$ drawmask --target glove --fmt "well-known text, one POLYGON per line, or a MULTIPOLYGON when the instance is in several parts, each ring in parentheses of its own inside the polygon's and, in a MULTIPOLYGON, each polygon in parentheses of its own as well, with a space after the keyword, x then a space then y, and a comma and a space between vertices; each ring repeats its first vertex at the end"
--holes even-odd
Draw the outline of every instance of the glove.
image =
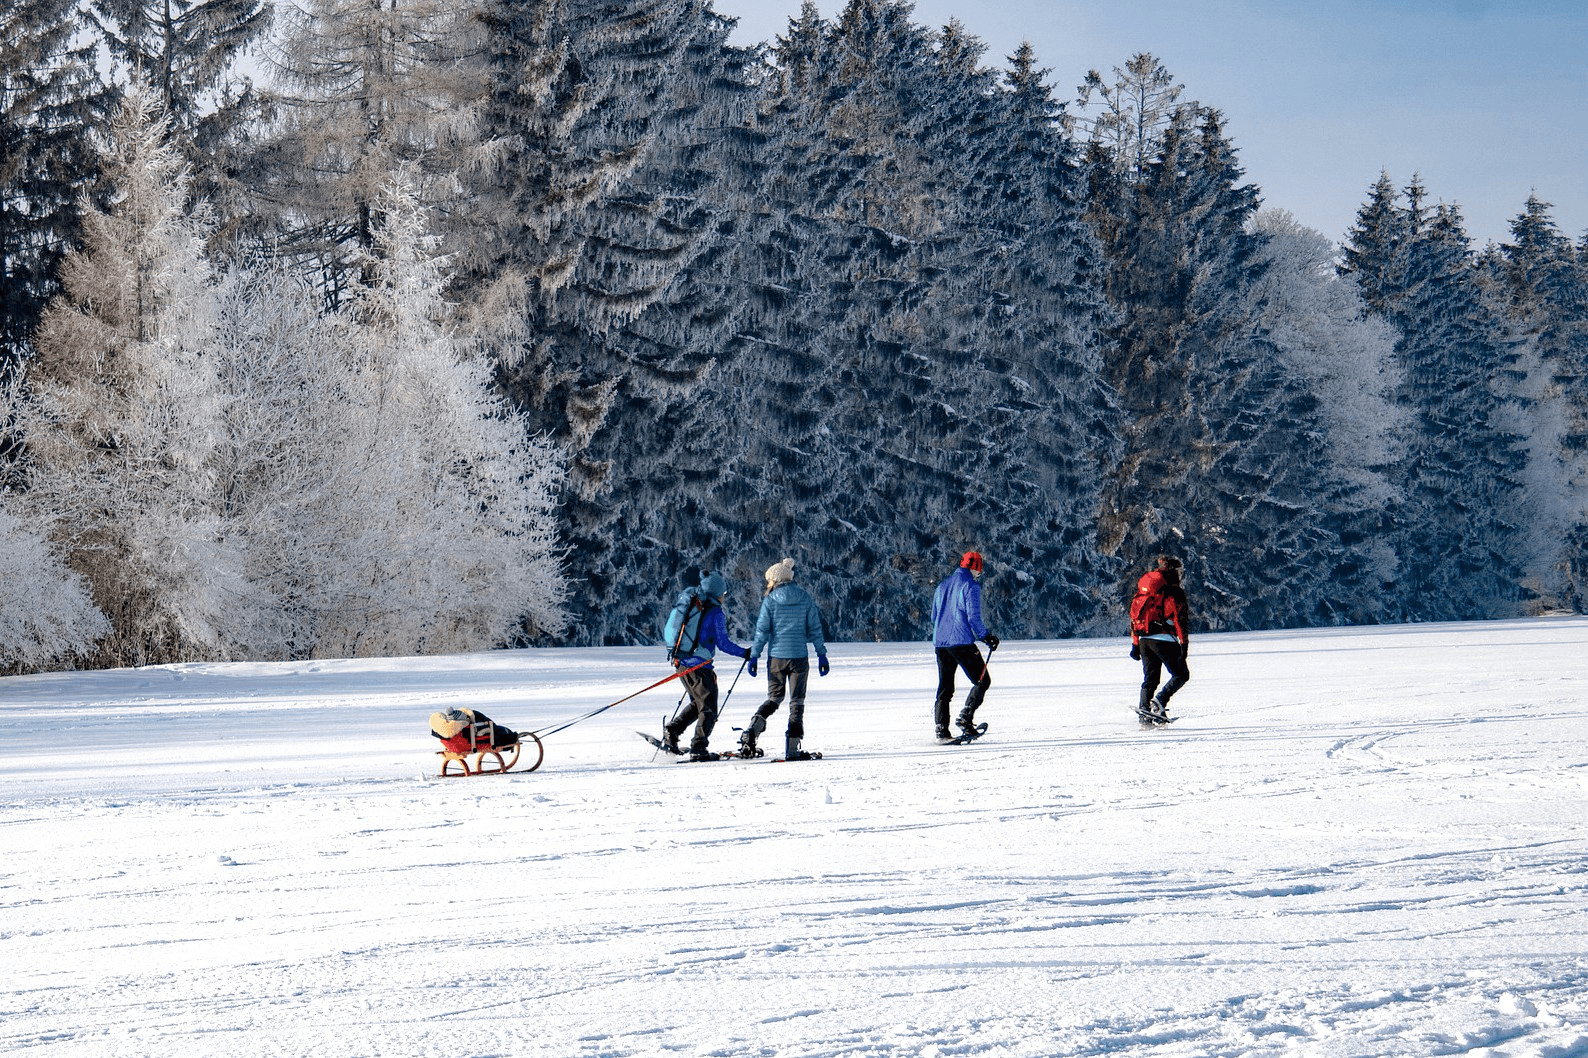
POLYGON ((995 650, 999 647, 1000 640, 998 636, 989 633, 989 634, 983 637, 983 641, 989 646, 990 650, 995 650))
POLYGON ((818 655, 818 671, 820 676, 826 676, 830 670, 829 662, 825 655, 818 655))
POLYGON ((1139 645, 1133 643, 1129 653, 1130 658, 1137 661, 1141 660, 1141 653, 1139 645))
POLYGON ((752 678, 757 675, 758 661, 758 657, 749 656, 747 652, 748 662, 748 671, 752 678))
POLYGON ((1189 650, 1189 640, 1188 639, 1181 641, 1182 655, 1183 657, 1188 656, 1189 650))

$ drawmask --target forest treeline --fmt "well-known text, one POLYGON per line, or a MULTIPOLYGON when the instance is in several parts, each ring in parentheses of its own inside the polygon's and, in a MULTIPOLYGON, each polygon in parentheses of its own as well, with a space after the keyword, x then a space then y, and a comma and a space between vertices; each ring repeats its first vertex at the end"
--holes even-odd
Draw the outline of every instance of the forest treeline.
POLYGON ((1141 53, 1067 91, 1027 45, 996 65, 961 23, 924 27, 903 1, 852 0, 831 20, 810 3, 767 45, 740 49, 707 0, 310 0, 295 6, 256 0, 21 0, 0 17, 0 225, 5 485, 0 527, 0 664, 12 668, 471 649, 507 642, 652 643, 663 603, 699 568, 721 569, 733 584, 729 621, 749 619, 766 565, 789 555, 841 640, 923 637, 932 586, 967 548, 985 553, 989 622, 1006 638, 1119 632, 1132 580, 1159 550, 1181 556, 1200 629, 1486 618, 1582 608, 1588 548, 1588 236, 1574 243, 1537 195, 1520 205, 1507 243, 1475 247, 1459 214, 1411 174, 1374 183, 1341 245, 1263 204, 1215 107, 1190 99, 1158 58, 1141 53))

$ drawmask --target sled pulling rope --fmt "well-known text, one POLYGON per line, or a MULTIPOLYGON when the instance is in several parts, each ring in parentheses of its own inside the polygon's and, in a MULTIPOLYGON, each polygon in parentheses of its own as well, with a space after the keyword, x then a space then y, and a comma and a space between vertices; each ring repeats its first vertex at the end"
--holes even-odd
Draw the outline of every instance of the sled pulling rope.
POLYGON ((541 729, 534 733, 539 736, 549 736, 590 718, 664 684, 710 664, 708 659, 686 669, 682 669, 622 698, 552 728, 541 729))

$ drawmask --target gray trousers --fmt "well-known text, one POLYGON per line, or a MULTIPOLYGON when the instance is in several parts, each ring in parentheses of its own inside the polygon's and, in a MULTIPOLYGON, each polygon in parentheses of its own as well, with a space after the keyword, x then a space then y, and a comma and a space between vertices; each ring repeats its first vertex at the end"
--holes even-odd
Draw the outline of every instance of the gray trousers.
POLYGON ((767 721, 779 708, 787 696, 789 703, 788 737, 803 738, 803 714, 810 667, 808 658, 788 659, 769 657, 767 666, 768 698, 758 709, 751 722, 751 729, 757 736, 765 730, 767 721))

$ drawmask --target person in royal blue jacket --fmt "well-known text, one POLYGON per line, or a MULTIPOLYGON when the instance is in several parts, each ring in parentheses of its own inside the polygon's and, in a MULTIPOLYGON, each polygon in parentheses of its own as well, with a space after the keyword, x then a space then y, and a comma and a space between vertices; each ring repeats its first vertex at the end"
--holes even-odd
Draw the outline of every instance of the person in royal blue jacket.
POLYGON ((974 716, 991 684, 987 666, 975 644, 978 638, 995 650, 1000 640, 989 633, 982 619, 980 577, 983 570, 983 557, 978 551, 968 551, 962 557, 959 568, 939 585, 935 594, 932 613, 935 651, 939 677, 934 713, 936 736, 940 742, 954 739, 949 727, 949 712, 955 689, 955 669, 962 668, 973 684, 956 722, 966 740, 976 737, 974 716))
POLYGON ((686 589, 678 598, 664 630, 670 658, 677 670, 691 670, 680 678, 689 693, 690 704, 664 727, 663 741, 669 752, 682 753, 678 739, 691 722, 697 723, 688 755, 695 760, 715 760, 708 747, 709 738, 718 717, 718 686, 712 662, 718 647, 731 656, 750 658, 749 650, 729 639, 721 603, 727 591, 727 582, 719 572, 707 571, 702 574, 700 585, 686 589))
POLYGON ((809 594, 793 581, 794 559, 788 557, 766 569, 766 591, 756 625, 748 669, 753 677, 762 648, 768 649, 768 696, 741 735, 740 756, 758 756, 757 739, 786 696, 789 700, 789 716, 785 742, 785 760, 811 759, 802 748, 804 704, 809 672, 808 643, 815 648, 820 676, 828 675, 829 668, 820 612, 809 594))

